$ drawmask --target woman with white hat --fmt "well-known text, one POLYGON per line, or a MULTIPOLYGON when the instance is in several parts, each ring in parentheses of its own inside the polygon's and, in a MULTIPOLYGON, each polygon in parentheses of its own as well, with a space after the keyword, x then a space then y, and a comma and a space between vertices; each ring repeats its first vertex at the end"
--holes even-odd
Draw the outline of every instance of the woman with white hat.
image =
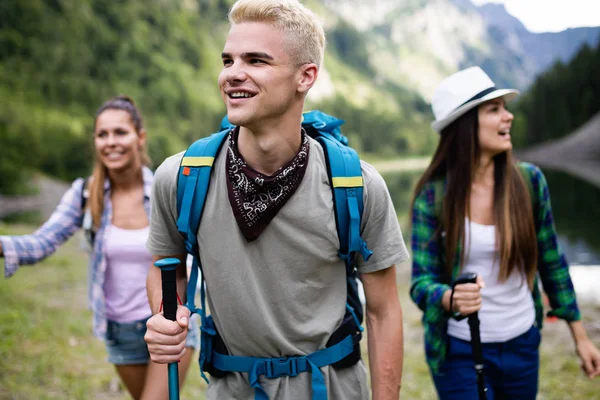
POLYGON ((535 399, 538 383, 540 331, 544 317, 539 281, 550 300, 550 314, 566 320, 572 333, 583 370, 590 378, 600 375, 600 352, 588 337, 582 323, 566 260, 557 243, 547 183, 540 169, 536 165, 514 162, 510 131, 514 116, 506 108, 506 104, 517 96, 517 89, 497 89, 491 79, 478 67, 471 67, 446 78, 435 91, 432 102, 435 119, 431 126, 440 134, 440 141, 431 163, 416 186, 412 207, 412 240, 413 260, 411 298, 423 310, 426 356, 440 399, 476 399, 478 395, 472 355, 470 329, 463 317, 478 312, 485 370, 485 385, 489 398, 535 399), (477 274, 477 282, 451 285, 462 271, 477 274))

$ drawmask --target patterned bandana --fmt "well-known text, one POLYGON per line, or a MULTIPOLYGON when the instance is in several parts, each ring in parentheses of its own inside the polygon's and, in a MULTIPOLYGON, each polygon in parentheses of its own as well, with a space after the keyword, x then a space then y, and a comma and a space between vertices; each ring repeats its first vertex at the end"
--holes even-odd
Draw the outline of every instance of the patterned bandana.
POLYGON ((302 128, 302 144, 299 151, 292 160, 282 167, 273 175, 267 176, 253 169, 246 163, 238 152, 237 141, 239 133, 239 128, 235 128, 230 132, 228 154, 226 162, 228 195, 230 203, 238 225, 247 241, 251 242, 257 238, 294 193, 300 184, 307 168, 309 152, 309 140, 306 133, 302 128))

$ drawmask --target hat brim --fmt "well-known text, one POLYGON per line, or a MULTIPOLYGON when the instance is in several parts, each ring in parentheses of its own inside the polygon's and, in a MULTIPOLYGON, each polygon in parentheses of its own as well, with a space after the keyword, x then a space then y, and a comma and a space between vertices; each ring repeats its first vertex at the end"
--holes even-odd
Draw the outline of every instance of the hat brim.
POLYGON ((515 89, 498 89, 480 98, 464 104, 442 119, 434 121, 431 125, 432 128, 439 133, 446 127, 473 108, 485 102, 496 98, 503 97, 506 103, 508 103, 513 100, 520 92, 515 89))

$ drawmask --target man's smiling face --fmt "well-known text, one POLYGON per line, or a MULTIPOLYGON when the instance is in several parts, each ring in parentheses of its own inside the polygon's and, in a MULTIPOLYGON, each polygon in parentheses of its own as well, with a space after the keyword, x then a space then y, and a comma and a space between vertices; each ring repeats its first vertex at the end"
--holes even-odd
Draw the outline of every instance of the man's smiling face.
POLYGON ((284 43, 283 32, 271 24, 255 22, 238 23, 232 26, 225 44, 222 56, 223 64, 223 69, 219 77, 219 85, 227 110, 229 121, 235 125, 244 126, 252 125, 260 121, 281 118, 289 109, 293 101, 297 100, 299 81, 301 73, 298 65, 294 65, 288 49, 284 43))

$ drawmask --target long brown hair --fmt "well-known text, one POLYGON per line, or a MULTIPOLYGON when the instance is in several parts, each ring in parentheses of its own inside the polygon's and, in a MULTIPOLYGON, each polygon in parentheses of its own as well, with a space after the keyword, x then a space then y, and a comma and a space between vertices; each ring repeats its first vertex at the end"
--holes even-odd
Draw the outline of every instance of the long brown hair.
MULTIPOLYGON (((434 239, 445 243, 443 257, 444 263, 443 273, 446 281, 450 283, 454 265, 458 261, 462 270, 465 259, 465 218, 470 215, 470 204, 471 186, 480 154, 480 147, 478 137, 478 108, 475 107, 441 131, 440 141, 430 164, 416 186, 411 205, 412 210, 416 198, 421 192, 426 183, 437 180, 447 180, 440 219, 434 239), (445 240, 440 240, 445 230, 445 240)), ((494 214, 500 259, 499 279, 503 282, 508 278, 515 268, 520 268, 526 277, 528 285, 532 288, 537 266, 537 243, 531 199, 527 186, 512 157, 512 150, 494 156, 494 214)))
MULTIPOLYGON (((99 228, 103 211, 104 201, 104 185, 108 172, 106 166, 97 158, 95 158, 94 166, 91 178, 88 182, 89 198, 87 202, 87 206, 91 210, 93 225, 95 229, 99 228)), ((107 110, 122 110, 128 112, 138 136, 143 129, 143 121, 140 113, 134 102, 130 97, 121 95, 108 100, 100 106, 95 115, 94 124, 94 129, 96 124, 97 119, 101 113, 107 110)), ((151 160, 148 154, 145 145, 140 150, 142 165, 151 166, 151 160)))

